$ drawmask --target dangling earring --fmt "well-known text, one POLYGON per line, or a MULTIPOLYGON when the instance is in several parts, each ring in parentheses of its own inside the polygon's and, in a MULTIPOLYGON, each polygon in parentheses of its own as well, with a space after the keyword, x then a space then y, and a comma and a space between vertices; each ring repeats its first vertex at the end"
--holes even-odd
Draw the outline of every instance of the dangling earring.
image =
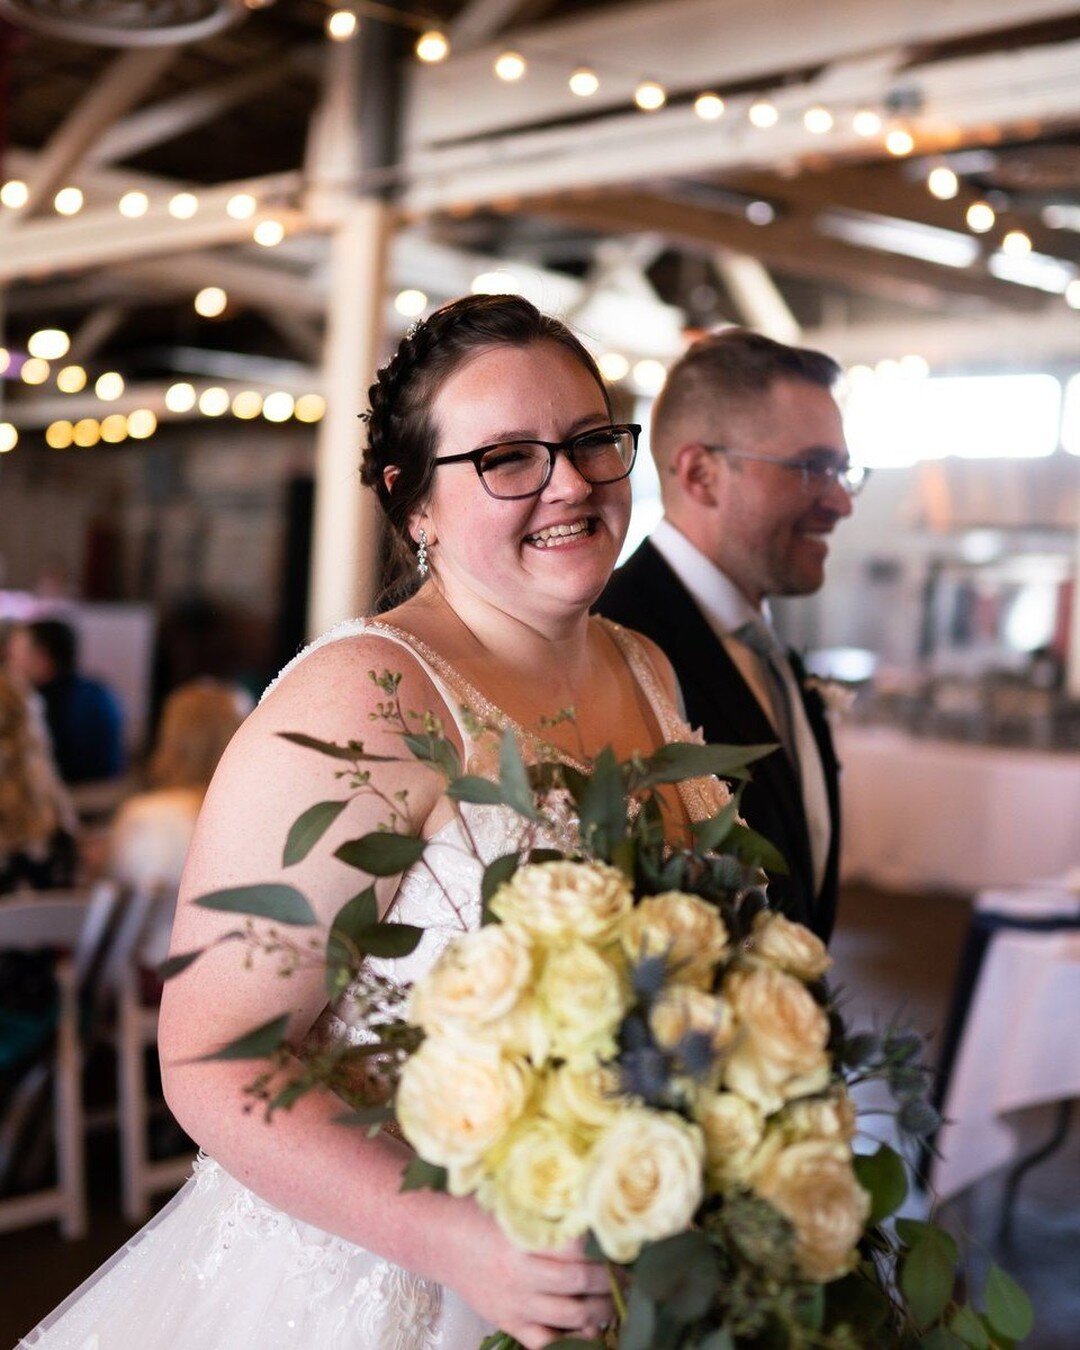
POLYGON ((425 580, 429 572, 428 555, 428 544, 425 530, 421 528, 418 535, 417 570, 421 580, 425 580))

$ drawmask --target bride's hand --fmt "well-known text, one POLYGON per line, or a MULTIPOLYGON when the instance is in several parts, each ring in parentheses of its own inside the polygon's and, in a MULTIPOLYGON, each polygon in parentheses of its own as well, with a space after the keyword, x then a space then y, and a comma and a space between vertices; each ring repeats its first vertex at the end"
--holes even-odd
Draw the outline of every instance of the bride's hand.
POLYGON ((521 1342, 527 1350, 541 1350, 551 1342, 569 1334, 598 1339, 601 1329, 615 1317, 606 1264, 584 1258, 584 1240, 575 1241, 557 1252, 540 1254, 521 1252, 503 1234, 491 1217, 472 1205, 473 1213, 459 1237, 463 1239, 450 1256, 453 1268, 445 1279, 482 1317, 521 1342))

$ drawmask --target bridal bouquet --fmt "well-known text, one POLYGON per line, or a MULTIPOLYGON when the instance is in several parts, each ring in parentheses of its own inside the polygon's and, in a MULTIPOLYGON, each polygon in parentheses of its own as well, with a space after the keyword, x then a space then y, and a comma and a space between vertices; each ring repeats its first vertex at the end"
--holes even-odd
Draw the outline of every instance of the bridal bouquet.
MULTIPOLYGON (((783 862, 739 817, 739 792, 712 781, 714 814, 696 823, 685 848, 666 840, 663 788, 715 774, 738 784, 767 747, 733 748, 680 742, 623 763, 605 750, 585 773, 552 756, 527 766, 512 732, 477 726, 477 735, 499 740, 486 775, 464 772, 454 746, 431 717, 417 727, 396 703, 397 676, 374 677, 388 696, 379 713, 401 730, 404 750, 442 774, 476 861, 484 905, 482 926, 452 938, 424 975, 402 989, 368 959, 408 956, 424 930, 378 917, 373 884, 342 908, 324 942, 303 944, 283 936, 281 926, 312 924, 316 917, 300 892, 277 883, 216 892, 197 903, 251 916, 233 936, 280 959, 286 971, 305 959, 324 961, 329 995, 351 1001, 362 1043, 288 1047, 285 1014, 208 1057, 269 1058, 250 1089, 272 1114, 317 1085, 329 1086, 349 1104, 352 1124, 398 1130, 416 1151, 402 1184, 475 1196, 518 1247, 541 1252, 585 1235, 591 1254, 626 1272, 612 1281, 619 1311, 618 1350, 731 1350, 735 1347, 1010 1347, 1030 1330, 1030 1305, 1009 1276, 992 1266, 977 1310, 959 1291, 957 1244, 932 1223, 889 1219, 907 1195, 906 1165, 888 1144, 856 1152, 857 1121, 850 1086, 883 1078, 894 1092, 899 1133, 914 1144, 936 1128, 919 1038, 897 1028, 851 1035, 824 980, 831 958, 814 934, 767 908, 764 871, 783 862), (518 821, 514 848, 494 859, 481 858, 469 823, 494 808, 518 821)), ((356 794, 379 792, 362 742, 341 746, 294 734, 297 746, 340 760, 348 797, 314 805, 297 820, 284 846, 286 866, 305 858, 356 794)), ((423 861, 426 843, 401 831, 404 802, 386 797, 388 827, 343 844, 335 856, 372 878, 392 876, 423 861)), ((511 1350, 517 1343, 499 1332, 484 1343, 491 1350, 511 1350)), ((174 975, 200 954, 193 951, 168 963, 174 975)))

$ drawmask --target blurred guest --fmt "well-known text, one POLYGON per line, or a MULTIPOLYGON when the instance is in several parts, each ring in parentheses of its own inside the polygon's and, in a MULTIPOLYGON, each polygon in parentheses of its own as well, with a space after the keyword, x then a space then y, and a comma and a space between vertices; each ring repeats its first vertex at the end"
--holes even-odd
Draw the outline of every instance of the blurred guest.
POLYGON ((755 766, 740 808, 748 823, 779 848, 790 874, 770 876, 769 892, 776 906, 827 939, 833 926, 838 884, 838 769, 821 697, 793 652, 786 651, 771 627, 768 596, 810 594, 822 586, 830 531, 853 510, 851 498, 865 476, 850 466, 839 409, 831 391, 841 368, 824 353, 791 347, 744 329, 730 329, 699 339, 672 368, 653 410, 652 449, 659 474, 665 514, 656 531, 614 575, 597 606, 600 613, 649 635, 671 659, 683 691, 690 724, 702 727, 708 742, 745 744, 779 741, 779 748, 755 766))
POLYGON ((118 777, 125 769, 122 708, 116 696, 105 684, 78 673, 78 638, 74 627, 59 619, 41 619, 15 629, 8 642, 8 668, 40 693, 57 765, 64 782, 73 785, 118 777))
POLYGON ((41 889, 72 884, 75 863, 75 811, 48 752, 48 748, 34 718, 27 695, 11 677, 0 668, 0 895, 21 888, 41 889))
POLYGON ((130 797, 119 809, 112 831, 109 870, 118 881, 143 889, 176 889, 202 800, 221 754, 251 707, 250 696, 235 686, 207 679, 191 681, 174 690, 165 701, 149 766, 150 789, 130 797))

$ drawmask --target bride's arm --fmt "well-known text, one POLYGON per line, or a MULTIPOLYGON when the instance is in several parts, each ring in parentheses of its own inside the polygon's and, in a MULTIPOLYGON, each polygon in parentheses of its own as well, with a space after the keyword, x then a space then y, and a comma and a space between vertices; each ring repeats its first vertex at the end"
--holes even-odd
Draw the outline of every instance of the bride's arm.
MULTIPOLYGON (((458 1290, 481 1314, 513 1331, 527 1345, 544 1345, 548 1328, 577 1328, 607 1316, 603 1299, 567 1296, 603 1293, 603 1271, 579 1259, 555 1260, 518 1254, 473 1203, 430 1192, 399 1193, 400 1180, 409 1152, 399 1143, 335 1123, 343 1103, 327 1091, 313 1091, 268 1123, 242 1092, 259 1068, 251 1062, 191 1062, 273 1017, 290 1010, 290 1039, 298 1042, 325 1005, 324 976, 318 965, 282 979, 272 958, 257 956, 249 969, 243 943, 226 941, 167 985, 161 1013, 160 1042, 166 1097, 179 1122, 225 1169, 274 1206, 458 1290)), ((344 797, 347 788, 335 775, 340 763, 285 741, 279 733, 293 730, 333 742, 360 739, 371 754, 398 756, 404 751, 400 738, 368 716, 386 696, 367 675, 387 665, 385 646, 360 637, 331 644, 299 664, 245 723, 224 756, 206 798, 184 875, 172 944, 173 953, 199 948, 238 925, 235 916, 196 907, 191 900, 211 890, 284 879, 305 893, 324 927, 366 879, 331 856, 338 843, 371 831, 386 820, 387 806, 372 796, 359 796, 305 861, 284 872, 281 855, 289 828, 301 811, 319 801, 344 797)), ((384 795, 407 790, 412 828, 421 829, 439 800, 439 779, 412 760, 370 766, 384 795)), ((448 728, 453 724, 426 677, 406 653, 401 653, 401 707, 442 716, 448 728)))

